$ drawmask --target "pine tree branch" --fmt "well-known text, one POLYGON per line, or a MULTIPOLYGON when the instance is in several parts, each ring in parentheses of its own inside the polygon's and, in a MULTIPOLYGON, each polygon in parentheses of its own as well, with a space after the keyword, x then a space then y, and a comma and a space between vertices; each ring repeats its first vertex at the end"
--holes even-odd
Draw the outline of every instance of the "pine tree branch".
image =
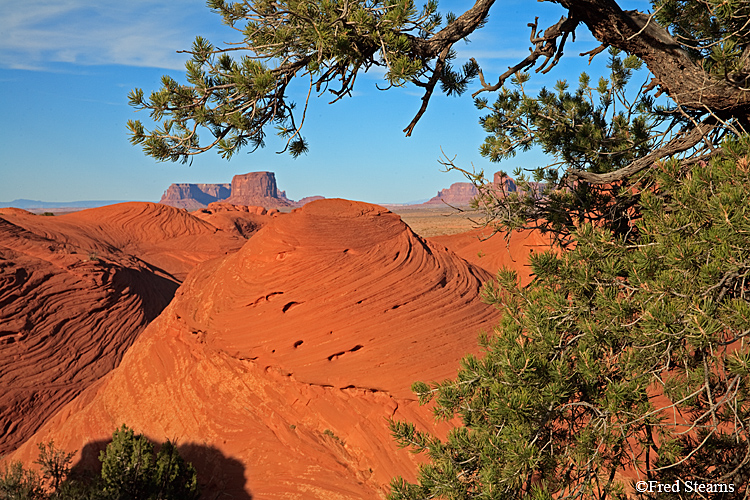
POLYGON ((424 60, 428 60, 436 57, 446 48, 458 41, 465 38, 479 28, 486 20, 490 9, 496 0, 477 0, 473 7, 465 12, 444 28, 428 39, 424 39, 410 35, 409 36, 414 55, 424 60))
MULTIPOLYGON (((533 23, 528 24, 531 30, 530 42, 535 46, 528 57, 510 68, 498 78, 498 82, 493 85, 488 85, 480 69, 479 73, 480 81, 482 88, 471 95, 475 97, 482 92, 488 91, 492 92, 501 88, 507 78, 518 72, 533 66, 540 57, 544 56, 546 59, 536 71, 546 73, 557 64, 563 53, 563 49, 568 35, 572 33, 574 35, 578 21, 571 17, 563 17, 554 25, 547 28, 542 36, 537 36, 538 16, 533 23), (545 69, 546 64, 552 59, 552 63, 545 69), (556 40, 561 37, 559 48, 556 40)), ((471 61, 478 65, 473 57, 471 61)))
POLYGON ((443 50, 438 58, 432 75, 425 86, 425 93, 421 100, 422 102, 420 109, 407 127, 402 131, 406 133, 406 137, 410 137, 417 123, 426 110, 431 96, 443 70, 452 45, 447 45, 443 50))
POLYGON ((709 132, 719 127, 714 118, 710 118, 694 128, 674 138, 664 146, 634 161, 627 166, 612 172, 600 174, 573 169, 567 171, 568 180, 582 180, 594 184, 607 184, 620 181, 638 173, 651 166, 658 160, 689 150, 699 144, 709 132))
POLYGON ((750 91, 742 90, 740 86, 730 81, 713 76, 701 67, 665 29, 656 23, 650 22, 651 16, 637 11, 623 11, 614 0, 554 0, 585 24, 596 39, 603 43, 637 56, 645 62, 648 68, 655 76, 659 84, 676 103, 689 108, 703 111, 707 108, 718 111, 731 110, 734 115, 750 116, 750 91))

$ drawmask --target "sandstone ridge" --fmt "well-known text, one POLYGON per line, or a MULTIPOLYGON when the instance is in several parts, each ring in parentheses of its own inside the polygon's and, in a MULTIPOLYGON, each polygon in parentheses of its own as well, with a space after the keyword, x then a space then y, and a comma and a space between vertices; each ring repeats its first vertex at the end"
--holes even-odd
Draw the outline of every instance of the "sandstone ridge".
POLYGON ((397 448, 390 435, 387 419, 407 420, 444 435, 446 424, 435 424, 429 408, 419 407, 409 389, 414 380, 439 381, 455 375, 461 356, 477 351, 477 334, 497 322, 497 312, 479 300, 479 289, 490 273, 469 263, 447 249, 419 238, 394 214, 376 205, 334 199, 313 202, 288 214, 275 214, 238 252, 200 264, 190 274, 168 307, 145 329, 126 354, 120 366, 65 407, 11 457, 29 463, 36 457, 36 443, 53 439, 61 449, 82 450, 87 443, 104 441, 122 422, 154 439, 177 438, 180 443, 204 443, 243 465, 242 474, 230 476, 186 449, 187 458, 195 461, 203 481, 227 495, 247 498, 382 499, 391 478, 398 474, 414 479, 416 456, 397 448))
POLYGON ((234 226, 223 229, 178 209, 154 203, 124 203, 53 217, 37 216, 24 211, 3 209, 0 218, 0 388, 0 456, 17 447, 62 406, 117 366, 125 352, 140 333, 166 306, 189 271, 198 263, 236 251, 244 244, 251 231, 259 229, 272 216, 244 213, 233 215, 234 226))

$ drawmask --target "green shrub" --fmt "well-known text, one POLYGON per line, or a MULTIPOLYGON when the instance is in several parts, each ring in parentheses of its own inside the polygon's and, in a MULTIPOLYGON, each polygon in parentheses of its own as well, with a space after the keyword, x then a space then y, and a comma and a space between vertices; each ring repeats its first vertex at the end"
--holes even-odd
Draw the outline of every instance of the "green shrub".
POLYGON ((70 474, 71 466, 70 466, 74 453, 67 453, 54 447, 54 442, 51 440, 48 444, 38 443, 39 455, 37 459, 34 463, 39 465, 41 474, 44 479, 48 481, 48 488, 53 491, 57 492, 61 485, 70 474))
POLYGON ((42 487, 41 478, 33 471, 29 470, 25 470, 21 462, 13 462, 8 465, 5 465, 0 473, 0 500, 35 500, 45 498, 42 487))
POLYGON ((137 435, 124 425, 113 433, 112 441, 99 456, 102 466, 101 477, 72 477, 70 464, 74 453, 69 453, 56 449, 52 441, 46 444, 39 444, 39 457, 34 463, 40 466, 41 476, 32 470, 26 470, 21 462, 12 462, 0 472, 0 500, 197 500, 199 496, 196 469, 183 459, 172 442, 168 441, 162 444, 158 453, 154 457, 154 446, 144 435, 137 435))

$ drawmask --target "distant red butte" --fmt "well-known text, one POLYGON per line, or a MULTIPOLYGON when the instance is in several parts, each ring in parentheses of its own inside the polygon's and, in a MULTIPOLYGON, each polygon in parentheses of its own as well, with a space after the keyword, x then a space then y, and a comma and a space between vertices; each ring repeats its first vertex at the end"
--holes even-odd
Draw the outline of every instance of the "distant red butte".
POLYGON ((503 172, 499 171, 493 174, 493 184, 501 189, 506 192, 514 192, 518 189, 513 179, 503 172))
POLYGON ((428 205, 447 204, 453 206, 464 206, 469 205, 472 200, 476 197, 478 193, 477 189, 472 183, 466 182, 461 182, 457 183, 453 183, 449 188, 440 190, 437 195, 426 202, 422 205, 428 205))
POLYGON ((179 183, 170 185, 163 195, 159 203, 191 211, 202 208, 213 202, 224 200, 230 196, 231 192, 231 184, 199 184, 179 183))
MULTIPOLYGON (((529 260, 531 254, 550 250, 552 246, 552 239, 537 230, 529 230, 515 231, 509 235, 505 232, 495 232, 492 227, 484 227, 457 234, 435 236, 428 238, 432 242, 443 245, 468 261, 487 270, 494 275, 502 268, 506 268, 516 271, 521 286, 528 284, 531 279, 531 270, 529 260)), ((493 177, 493 184, 498 196, 517 192, 518 188, 513 179, 502 172, 496 172, 493 177)), ((543 184, 531 182, 531 188, 539 190, 543 188, 543 184)))
MULTIPOLYGON (((428 206, 443 204, 459 207, 469 205, 474 198, 478 195, 478 191, 474 184, 467 182, 460 182, 452 184, 449 188, 440 190, 437 195, 421 205, 428 206)), ((516 191, 516 185, 510 177, 501 172, 496 172, 493 177, 494 184, 507 192, 511 192, 516 191)))
POLYGON ((242 175, 235 175, 232 180, 231 187, 231 196, 224 201, 236 205, 253 205, 262 206, 266 208, 273 208, 288 207, 292 206, 292 202, 288 199, 283 191, 278 191, 274 172, 252 172, 242 175))
POLYGON ((299 207, 311 201, 324 198, 319 196, 306 197, 296 202, 287 198, 285 192, 278 190, 274 172, 253 172, 241 175, 234 175, 231 184, 172 184, 163 195, 160 203, 192 211, 203 208, 214 202, 221 202, 239 206, 260 206, 268 209, 277 208, 299 207))
POLYGON ((206 493, 248 499, 383 499, 390 479, 399 474, 413 481, 419 457, 397 447, 388 429, 388 419, 406 420, 444 436, 449 424, 436 424, 428 407, 420 407, 409 389, 413 381, 439 381, 456 376, 460 360, 466 353, 478 353, 477 336, 481 330, 489 331, 498 320, 498 312, 479 299, 480 286, 492 275, 442 247, 419 238, 394 214, 376 205, 334 199, 312 202, 287 214, 277 214, 237 252, 197 266, 159 317, 138 337, 118 368, 64 407, 11 457, 31 464, 37 454, 37 443, 53 440, 62 450, 80 450, 75 459, 93 460, 115 428, 124 423, 153 440, 177 439, 186 458, 195 463, 206 493))
POLYGON ((33 434, 46 420, 82 391, 118 365, 123 355, 138 335, 166 306, 189 271, 198 263, 237 251, 251 234, 250 225, 257 231, 263 224, 263 215, 243 213, 234 217, 235 225, 222 228, 180 210, 155 203, 124 203, 53 217, 38 216, 21 210, 0 209, 0 376, 0 456, 14 449, 33 434))

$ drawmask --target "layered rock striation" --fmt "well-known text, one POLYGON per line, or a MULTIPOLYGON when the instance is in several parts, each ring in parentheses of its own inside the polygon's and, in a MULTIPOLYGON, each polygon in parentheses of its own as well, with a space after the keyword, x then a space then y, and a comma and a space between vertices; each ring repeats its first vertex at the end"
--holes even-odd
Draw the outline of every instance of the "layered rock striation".
MULTIPOLYGON (((166 306, 189 271, 198 263, 236 251, 245 243, 248 234, 218 227, 178 209, 154 203, 125 203, 54 217, 37 216, 20 210, 2 210, 0 217, 0 388, 0 456, 16 448, 64 405, 113 369, 139 334, 166 306)), ((245 214, 245 219, 238 215, 235 220, 244 220, 258 230, 263 224, 262 216, 245 214)))
POLYGON ((394 214, 378 206, 342 200, 321 200, 287 214, 277 214, 236 253, 201 264, 189 276, 170 305, 153 321, 127 352, 120 366, 61 410, 11 457, 30 463, 36 457, 36 443, 53 439, 61 449, 81 450, 106 441, 113 429, 124 423, 156 440, 177 439, 210 491, 240 498, 382 499, 392 476, 414 477, 416 456, 395 446, 388 427, 388 418, 407 420, 444 435, 447 424, 434 424, 429 408, 419 407, 409 388, 414 380, 438 381, 455 376, 459 361, 467 352, 478 352, 477 334, 492 327, 498 318, 496 311, 480 301, 479 288, 491 275, 442 247, 419 238, 394 214), (193 443, 202 443, 241 466, 229 472, 196 451, 193 443))

